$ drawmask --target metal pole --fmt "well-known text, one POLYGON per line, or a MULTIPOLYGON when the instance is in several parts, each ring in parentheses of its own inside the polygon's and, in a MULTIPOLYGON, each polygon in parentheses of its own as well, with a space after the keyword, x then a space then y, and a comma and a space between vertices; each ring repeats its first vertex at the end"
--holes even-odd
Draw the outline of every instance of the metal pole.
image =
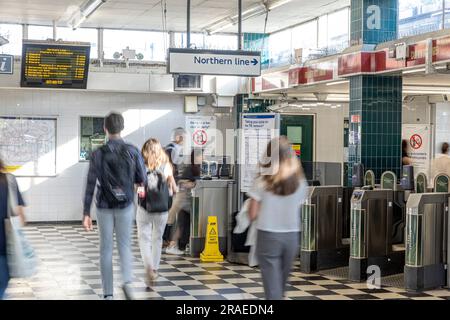
POLYGON ((446 10, 445 12, 446 8, 446 0, 442 0, 442 20, 441 29, 444 30, 445 28, 445 24, 446 10))
POLYGON ((187 38, 186 45, 187 43, 187 48, 190 48, 191 44, 190 39, 191 28, 190 27, 190 18, 191 1, 189 0, 187 0, 187 38))
POLYGON ((242 42, 241 40, 242 36, 242 0, 238 0, 238 50, 242 50, 242 42))
POLYGON ((57 39, 57 29, 56 20, 54 20, 53 23, 53 40, 56 41, 57 39))

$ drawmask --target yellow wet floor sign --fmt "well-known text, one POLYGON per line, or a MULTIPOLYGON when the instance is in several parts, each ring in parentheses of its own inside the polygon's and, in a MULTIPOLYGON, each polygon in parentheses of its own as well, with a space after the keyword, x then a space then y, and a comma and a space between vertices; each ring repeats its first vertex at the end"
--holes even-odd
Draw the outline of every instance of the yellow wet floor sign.
POLYGON ((219 246, 218 228, 217 221, 217 216, 209 216, 208 219, 207 232, 205 242, 205 246, 204 251, 200 254, 200 258, 201 262, 222 262, 224 258, 220 251, 219 246))

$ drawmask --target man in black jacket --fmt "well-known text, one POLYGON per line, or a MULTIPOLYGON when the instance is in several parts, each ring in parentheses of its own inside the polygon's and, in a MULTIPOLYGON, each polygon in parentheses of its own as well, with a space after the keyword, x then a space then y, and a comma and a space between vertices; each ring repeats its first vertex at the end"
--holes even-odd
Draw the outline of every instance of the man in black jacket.
POLYGON ((108 300, 113 300, 113 267, 112 260, 114 243, 113 239, 115 230, 118 250, 120 257, 123 284, 122 288, 127 299, 132 299, 132 291, 131 287, 132 277, 132 244, 131 240, 134 215, 135 211, 134 202, 135 185, 145 185, 147 180, 145 165, 139 150, 135 147, 124 142, 121 137, 121 132, 124 128, 124 118, 120 114, 112 113, 105 118, 104 128, 108 138, 107 144, 93 153, 91 158, 84 201, 84 209, 83 226, 88 231, 92 230, 92 221, 90 213, 95 189, 97 188, 96 199, 96 206, 97 220, 100 236, 100 261, 102 282, 104 298, 108 300))

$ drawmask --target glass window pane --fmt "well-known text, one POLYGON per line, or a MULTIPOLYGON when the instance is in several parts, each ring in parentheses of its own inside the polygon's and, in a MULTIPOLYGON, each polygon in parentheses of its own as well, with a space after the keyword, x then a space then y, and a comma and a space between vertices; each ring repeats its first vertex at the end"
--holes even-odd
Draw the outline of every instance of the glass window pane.
POLYGON ((144 57, 143 60, 150 61, 166 61, 166 52, 168 36, 161 32, 132 31, 104 29, 104 55, 105 59, 112 59, 115 52, 123 53, 122 50, 128 48, 132 50, 136 50, 136 54, 142 53, 144 57))
POLYGON ((53 28, 48 26, 35 26, 32 25, 28 26, 28 39, 37 40, 43 40, 52 39, 53 37, 53 28))
POLYGON ((237 50, 238 44, 237 46, 238 38, 237 40, 237 35, 211 35, 205 37, 205 48, 207 49, 228 50, 237 50))
POLYGON ((290 64, 292 55, 291 41, 292 33, 291 35, 292 29, 287 30, 271 34, 269 37, 269 56, 270 66, 272 67, 290 64))
POLYGON ((9 41, 9 43, 0 47, 0 53, 15 55, 22 55, 22 25, 10 24, 0 24, 0 35, 5 38, 9 41))
POLYGON ((434 31, 441 29, 442 23, 442 8, 443 0, 399 0, 399 37, 403 37, 416 35, 434 31))
POLYGON ((327 48, 328 46, 328 17, 329 16, 325 15, 318 18, 318 47, 321 48, 327 48))
POLYGON ((91 43, 90 57, 94 59, 98 58, 98 33, 96 29, 88 28, 81 28, 74 30, 71 28, 58 27, 57 30, 57 38, 66 41, 70 41, 87 42, 91 43))
MULTIPOLYGON (((204 35, 200 33, 191 33, 191 40, 190 38, 191 43, 191 47, 194 48, 200 49, 204 48, 204 35)), ((187 38, 186 33, 176 33, 175 32, 174 37, 175 48, 186 48, 187 44, 187 38)))
POLYGON ((335 12, 328 15, 328 31, 327 35, 328 39, 328 52, 339 52, 348 47, 349 43, 349 10, 347 7, 346 9, 335 12))
POLYGON ((292 44, 294 49, 300 48, 305 49, 313 49, 317 48, 317 20, 313 20, 313 21, 302 24, 292 29, 292 44))

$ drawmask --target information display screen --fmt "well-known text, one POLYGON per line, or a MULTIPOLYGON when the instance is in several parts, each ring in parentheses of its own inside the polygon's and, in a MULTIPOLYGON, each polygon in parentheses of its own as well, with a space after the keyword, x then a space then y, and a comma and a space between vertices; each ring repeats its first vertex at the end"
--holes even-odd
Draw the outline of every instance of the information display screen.
POLYGON ((88 76, 90 52, 90 44, 85 45, 65 43, 52 43, 36 41, 23 43, 21 81, 21 87, 57 88, 80 89, 86 89, 88 76))

